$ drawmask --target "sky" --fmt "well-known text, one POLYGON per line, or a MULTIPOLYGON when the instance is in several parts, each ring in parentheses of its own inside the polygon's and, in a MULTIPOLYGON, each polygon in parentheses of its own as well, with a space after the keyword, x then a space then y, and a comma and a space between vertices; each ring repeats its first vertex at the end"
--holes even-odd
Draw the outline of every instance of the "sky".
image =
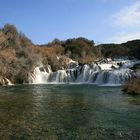
POLYGON ((96 44, 105 43, 120 43, 135 39, 140 39, 140 0, 0 0, 0 29, 6 24, 12 24, 16 26, 19 32, 22 32, 36 44, 44 44, 50 42, 56 38, 61 40, 65 40, 69 38, 84 37, 90 40, 94 40, 96 44))

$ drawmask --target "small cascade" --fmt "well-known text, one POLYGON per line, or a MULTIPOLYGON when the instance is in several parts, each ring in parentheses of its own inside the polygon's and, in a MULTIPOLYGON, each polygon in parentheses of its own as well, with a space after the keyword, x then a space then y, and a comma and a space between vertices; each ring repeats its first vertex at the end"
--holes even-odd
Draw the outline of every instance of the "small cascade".
POLYGON ((49 80, 47 81, 54 83, 62 83, 67 82, 67 74, 65 70, 59 70, 55 72, 52 72, 49 76, 49 80))
POLYGON ((53 73, 50 66, 48 66, 44 68, 42 65, 35 68, 33 73, 31 73, 29 79, 30 83, 38 84, 43 83, 91 83, 101 85, 115 85, 122 84, 126 82, 131 78, 136 77, 140 77, 140 73, 130 69, 135 63, 136 65, 138 61, 124 60, 126 61, 119 61, 115 60, 117 61, 109 61, 109 63, 103 61, 99 63, 98 62, 90 64, 80 65, 76 63, 68 64, 67 69, 63 70, 59 70, 54 72, 53 73))
POLYGON ((133 75, 133 71, 128 69, 121 69, 117 70, 107 71, 102 71, 98 73, 95 83, 98 84, 106 84, 110 85, 115 84, 122 84, 129 80, 133 75))
POLYGON ((99 70, 100 72, 100 68, 97 64, 93 64, 91 65, 84 65, 82 69, 81 74, 79 76, 76 80, 76 82, 88 83, 87 82, 89 83, 94 81, 94 79, 93 81, 94 77, 99 70))
POLYGON ((48 66, 48 73, 46 70, 43 66, 37 66, 34 70, 34 72, 30 74, 29 79, 29 83, 37 84, 40 83, 46 83, 48 80, 49 75, 51 72, 50 66, 48 66))
POLYGON ((81 70, 82 67, 78 65, 79 66, 75 66, 77 67, 71 69, 67 69, 65 70, 67 77, 67 82, 70 82, 68 83, 73 82, 74 82, 80 74, 81 70))
POLYGON ((8 79, 4 77, 0 77, 0 85, 12 85, 12 82, 8 79))
POLYGON ((9 79, 5 78, 6 80, 7 85, 13 85, 11 81, 9 79))

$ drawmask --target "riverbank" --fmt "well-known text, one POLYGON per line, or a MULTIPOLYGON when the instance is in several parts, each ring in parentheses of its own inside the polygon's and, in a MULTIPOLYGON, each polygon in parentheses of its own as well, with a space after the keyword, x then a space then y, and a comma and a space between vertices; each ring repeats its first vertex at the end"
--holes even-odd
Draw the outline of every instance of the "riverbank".
POLYGON ((140 80, 138 79, 134 79, 128 82, 128 83, 124 85, 122 91, 127 94, 136 95, 140 95, 140 80))

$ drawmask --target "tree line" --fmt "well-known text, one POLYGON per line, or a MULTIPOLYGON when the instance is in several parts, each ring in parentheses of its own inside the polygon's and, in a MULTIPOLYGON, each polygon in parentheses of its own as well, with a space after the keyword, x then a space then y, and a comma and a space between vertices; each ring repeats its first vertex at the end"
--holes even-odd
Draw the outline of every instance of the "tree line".
POLYGON ((48 65, 51 65, 53 71, 55 71, 59 69, 65 69, 67 66, 67 59, 70 58, 82 64, 89 64, 93 62, 95 60, 102 57, 113 57, 128 56, 133 57, 140 58, 140 40, 129 41, 129 42, 121 44, 103 44, 96 46, 93 40, 89 40, 85 38, 82 37, 69 39, 62 41, 58 40, 60 39, 55 39, 51 42, 45 44, 39 45, 35 44, 24 34, 18 31, 16 27, 13 25, 7 24, 2 28, 0 28, 0 76, 5 77, 9 79, 14 83, 24 83, 28 82, 28 76, 29 72, 33 72, 34 68, 41 63, 43 63, 44 67, 48 65))

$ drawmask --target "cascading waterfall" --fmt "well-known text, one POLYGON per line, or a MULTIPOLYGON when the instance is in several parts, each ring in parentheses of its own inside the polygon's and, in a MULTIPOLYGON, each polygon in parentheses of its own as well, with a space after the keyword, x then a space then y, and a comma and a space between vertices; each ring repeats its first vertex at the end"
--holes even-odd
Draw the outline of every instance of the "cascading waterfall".
POLYGON ((92 65, 84 65, 81 72, 79 76, 76 80, 76 82, 79 82, 86 83, 84 82, 88 83, 92 83, 94 80, 94 76, 95 78, 96 73, 100 71, 100 69, 98 65, 93 63, 92 65))
POLYGON ((67 82, 67 74, 65 70, 59 70, 55 72, 52 72, 49 76, 48 82, 57 83, 62 83, 67 82))
POLYGON ((29 75, 29 83, 34 83, 35 84, 42 83, 46 83, 48 80, 50 73, 52 72, 50 66, 47 67, 47 72, 46 70, 43 66, 42 64, 41 66, 37 66, 34 70, 34 72, 29 75))
POLYGON ((132 76, 133 75, 133 71, 128 69, 121 69, 119 70, 104 71, 99 72, 96 79, 95 83, 98 84, 107 84, 111 85, 116 84, 122 84, 129 80, 132 76))
POLYGON ((4 77, 1 77, 0 75, 0 85, 12 85, 12 82, 8 79, 4 77))
POLYGON ((30 83, 36 84, 43 83, 86 83, 90 83, 102 85, 111 85, 122 84, 128 81, 130 78, 135 77, 140 77, 140 73, 130 69, 134 64, 138 63, 138 61, 134 61, 129 60, 125 61, 112 61, 108 63, 106 62, 104 63, 98 62, 87 65, 88 64, 82 65, 78 65, 78 63, 75 64, 69 63, 66 70, 59 70, 55 72, 52 71, 50 66, 48 66, 46 70, 43 66, 44 65, 37 66, 32 74, 30 74, 29 79, 30 83), (121 66, 120 64, 121 62, 121 66))

